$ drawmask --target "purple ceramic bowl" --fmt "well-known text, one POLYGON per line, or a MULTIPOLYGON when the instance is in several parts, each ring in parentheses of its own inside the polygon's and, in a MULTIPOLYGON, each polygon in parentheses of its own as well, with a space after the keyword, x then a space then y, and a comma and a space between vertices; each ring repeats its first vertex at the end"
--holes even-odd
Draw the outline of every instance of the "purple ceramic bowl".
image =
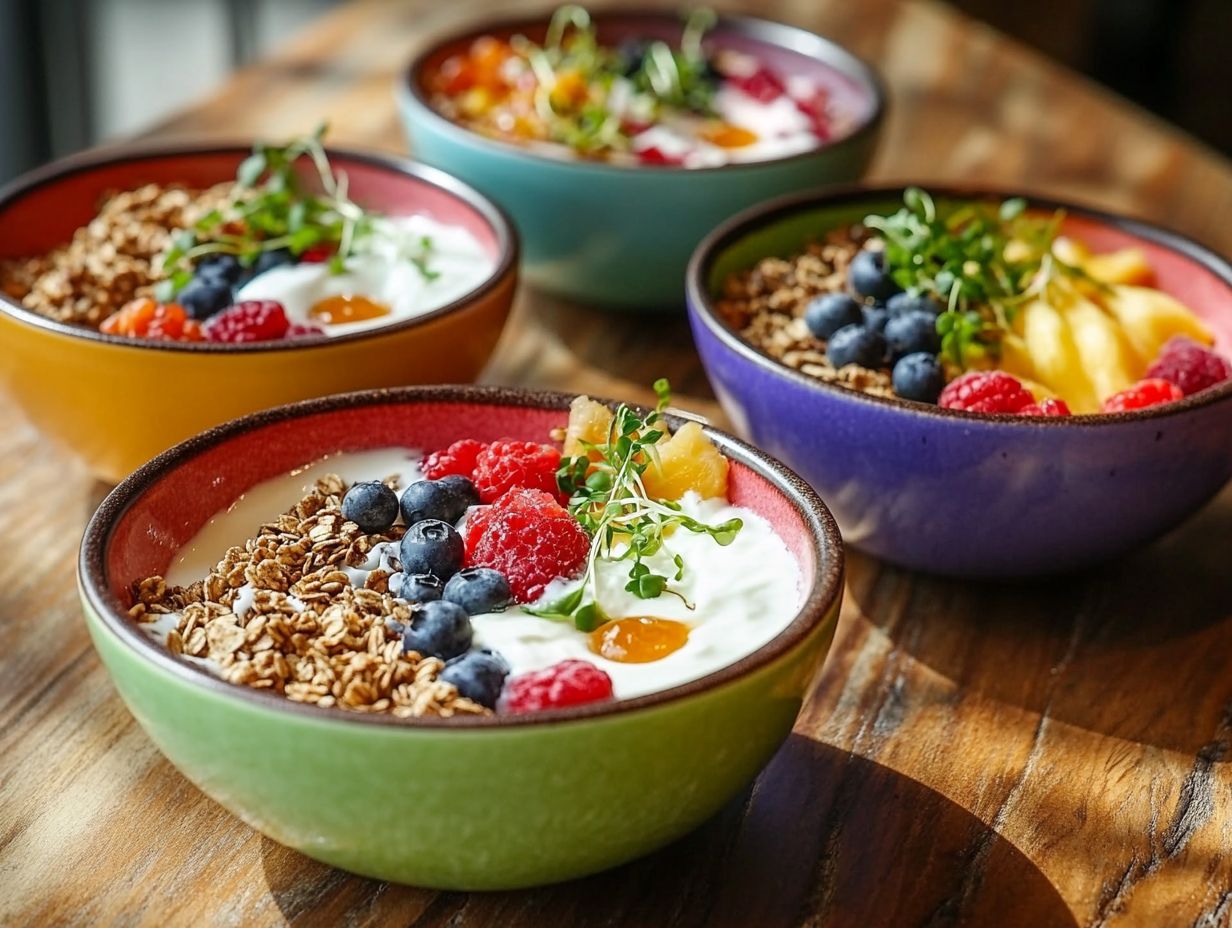
MULTIPOLYGON (((801 375, 747 344, 716 314, 713 299, 725 277, 771 255, 790 255, 831 229, 858 221, 870 213, 892 213, 902 201, 902 187, 805 193, 770 203, 734 217, 698 245, 687 274, 688 311, 697 347, 714 390, 739 432, 804 476, 827 502, 850 545, 909 568, 968 577, 1011 577, 1063 571, 1095 564, 1151 541, 1195 512, 1232 478, 1232 381, 1166 406, 1134 413, 1064 418, 990 417, 857 393, 801 375)), ((1189 305, 1217 334, 1216 349, 1232 356, 1232 268, 1227 260, 1183 237, 1148 224, 1078 206, 1028 197, 1031 207, 1066 210, 1065 231, 1100 251, 1133 246, 1146 252, 1159 286, 1189 305)), ((936 199, 1015 196, 998 191, 933 190, 936 199)))

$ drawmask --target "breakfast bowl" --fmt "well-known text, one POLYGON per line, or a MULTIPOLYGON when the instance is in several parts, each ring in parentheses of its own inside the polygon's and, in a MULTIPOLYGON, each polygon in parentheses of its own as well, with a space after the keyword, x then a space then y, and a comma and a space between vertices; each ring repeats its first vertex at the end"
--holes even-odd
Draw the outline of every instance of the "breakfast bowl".
MULTIPOLYGON (((78 578, 89 633, 123 700, 157 746, 186 777, 219 803, 270 838, 334 866, 379 879, 439 888, 475 890, 521 887, 564 880, 610 867, 664 845, 698 826, 752 781, 787 736, 832 640, 842 592, 843 556, 837 528, 815 493, 780 463, 717 430, 669 414, 663 425, 719 451, 728 462, 728 497, 752 521, 772 525, 798 582, 791 607, 772 617, 776 633, 715 669, 694 669, 682 683, 627 690, 628 696, 522 714, 456 711, 451 717, 395 716, 370 699, 367 712, 344 708, 345 695, 309 704, 257 685, 237 685, 191 658, 191 633, 173 648, 133 618, 155 574, 159 588, 208 539, 222 549, 238 540, 215 534, 228 513, 272 505, 271 485, 351 461, 371 461, 374 448, 452 448, 459 439, 539 441, 566 422, 574 397, 471 385, 372 391, 299 402, 218 426, 165 452, 122 482, 102 504, 85 531, 78 578)), ((510 610, 485 627, 528 619, 510 610)), ((302 635, 314 618, 300 616, 295 627, 302 635)), ((368 662, 383 650, 360 645, 368 662)), ((699 582, 718 582, 699 567, 699 582)), ((544 617, 540 629, 561 627, 544 617)))
MULTIPOLYGON (((1081 206, 984 190, 932 190, 935 204, 908 187, 804 192, 746 212, 714 231, 694 252, 687 283, 691 326, 708 378, 739 433, 798 471, 828 501, 848 543, 894 564, 947 575, 995 578, 1068 571, 1105 561, 1155 538, 1180 523, 1219 491, 1232 475, 1232 382, 1227 358, 1232 347, 1232 266, 1209 249, 1151 224, 1081 206), (1022 303, 995 357, 976 366, 1012 369, 1018 377, 974 369, 960 376, 967 384, 995 379, 1022 397, 1020 414, 968 404, 955 380, 935 382, 925 403, 899 397, 899 369, 865 370, 834 349, 864 342, 888 352, 892 339, 861 335, 879 321, 885 334, 895 314, 853 285, 853 261, 835 278, 850 229, 868 228, 864 218, 897 216, 905 200, 920 210, 959 208, 1005 200, 1004 214, 1059 224, 1060 238, 1049 240, 1053 253, 1066 241, 1082 291, 1061 313, 1022 303), (794 255, 808 255, 813 268, 789 278, 800 290, 786 298, 782 319, 733 315, 731 298, 757 273, 767 302, 775 275, 787 275, 794 255), (1160 380, 1164 354, 1177 345, 1221 370, 1223 379, 1190 393, 1160 380), (1066 357, 1081 357, 1092 344, 1109 355, 1095 354, 1087 371, 1064 370, 1055 343, 1062 331, 1066 357), (825 329, 826 313, 855 298, 856 321, 843 332, 825 329), (1129 374, 1117 367, 1139 349, 1146 357, 1167 337, 1163 350, 1143 374, 1141 359, 1129 374), (801 281, 810 274, 835 290, 829 306, 801 281), (1031 378, 1050 378, 1059 394, 1077 376, 1082 390, 1059 399, 1031 378), (1141 385, 1169 390, 1166 402, 1145 407, 1141 385), (1109 397, 1092 391, 1091 383, 1118 390, 1124 378, 1146 378, 1109 397), (1125 294, 1137 297, 1135 314, 1123 315, 1125 294), (1136 286, 1107 285, 1095 272, 1136 286), (1046 335, 1034 356, 1023 346, 1046 335), (1092 304, 1115 305, 1116 313, 1091 310, 1092 304), (758 325, 780 333, 761 340, 758 325), (1200 348, 1187 334, 1214 346, 1200 348)), ((885 246, 878 261, 899 261, 885 246)), ((924 337, 939 338, 931 319, 924 337)), ((928 364, 945 360, 945 347, 928 364)))
MULTIPOLYGON (((428 223, 466 238, 482 261, 482 270, 461 283, 443 274, 432 303, 402 318, 333 327, 328 337, 305 325, 303 337, 245 343, 202 341, 197 321, 191 321, 198 340, 156 340, 111 333, 87 299, 69 301, 77 275, 102 275, 142 242, 125 229, 113 229, 114 240, 78 242, 77 268, 47 278, 46 315, 23 305, 20 282, 9 276, 0 289, 0 335, 6 346, 0 357, 0 383, 45 434, 76 452, 98 477, 114 482, 163 449, 210 426, 271 405, 353 389, 473 379, 490 357, 508 314, 517 280, 518 237, 501 211, 473 189, 437 169, 385 156, 330 150, 326 156, 345 180, 350 201, 389 215, 391 222, 428 223)), ((202 189, 232 181, 253 155, 250 146, 144 145, 73 158, 26 175, 0 191, 0 265, 16 267, 88 233, 101 201, 117 190, 151 208, 144 192, 180 187, 202 189)), ((307 184, 311 169, 306 158, 290 169, 307 184)), ((307 270, 307 264, 271 270, 273 275, 307 270)), ((272 278, 262 274, 250 282, 265 287, 272 278)), ((113 275, 122 285, 131 272, 122 269, 113 275)), ((349 275, 333 279, 335 291, 349 275)))
MULTIPOLYGON (((680 281, 693 245, 719 221, 750 205, 804 186, 852 181, 861 176, 873 154, 886 106, 883 85, 870 67, 837 44, 798 28, 749 16, 720 15, 700 39, 691 40, 681 18, 666 12, 605 10, 590 16, 568 6, 552 22, 545 16, 485 24, 435 42, 413 60, 398 87, 398 102, 413 152, 422 161, 446 168, 502 204, 514 217, 523 238, 526 278, 547 291, 609 307, 637 310, 678 310, 682 302, 680 281), (460 124, 457 118, 475 97, 460 100, 460 111, 445 91, 484 95, 464 70, 468 59, 496 81, 505 72, 484 62, 494 47, 507 57, 530 43, 560 44, 560 31, 572 29, 602 49, 657 48, 659 60, 670 62, 676 46, 700 49, 696 72, 708 71, 725 54, 750 69, 751 94, 730 88, 727 76, 714 96, 714 108, 724 113, 722 142, 680 154, 680 138, 663 139, 663 125, 625 119, 618 148, 579 150, 541 139, 525 144, 498 130, 460 124), (746 118, 756 129, 766 124, 763 110, 774 113, 775 129, 762 133, 730 125, 746 118)), ((643 65, 615 63, 629 74, 643 65)), ((636 50, 639 61, 656 57, 636 50)), ((558 99, 550 115, 563 111, 558 99)))

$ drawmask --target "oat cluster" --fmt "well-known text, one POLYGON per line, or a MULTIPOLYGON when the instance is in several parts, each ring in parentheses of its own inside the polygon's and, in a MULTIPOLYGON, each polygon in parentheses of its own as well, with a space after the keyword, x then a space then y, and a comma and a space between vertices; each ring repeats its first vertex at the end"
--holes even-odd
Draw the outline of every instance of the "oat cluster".
POLYGON ((749 343, 784 364, 814 378, 875 395, 892 396, 891 380, 888 373, 851 365, 836 370, 826 357, 823 343, 810 333, 803 318, 807 304, 817 295, 845 290, 847 266, 861 246, 856 230, 842 229, 791 258, 768 257, 748 270, 731 275, 724 281, 723 294, 716 304, 719 315, 749 343))
POLYGON ((277 692, 294 701, 366 712, 387 712, 400 717, 489 713, 485 707, 459 696, 453 685, 437 678, 444 665, 439 659, 404 651, 398 625, 410 622, 414 607, 388 594, 388 571, 373 570, 363 587, 354 587, 343 567, 363 566, 376 544, 398 540, 404 529, 396 525, 386 534, 366 535, 340 512, 346 485, 336 474, 323 478, 293 509, 263 527, 242 546, 230 548, 208 576, 185 587, 170 587, 157 575, 133 584, 130 614, 137 622, 151 622, 168 613, 179 613, 178 625, 167 636, 167 646, 173 653, 211 660, 228 682, 277 692))
POLYGON ((75 232, 71 242, 44 255, 0 263, 0 290, 26 308, 58 321, 98 327, 102 321, 135 298, 148 296, 162 275, 157 259, 169 246, 175 232, 189 226, 212 209, 227 203, 235 191, 233 183, 224 183, 203 191, 149 184, 138 189, 109 195, 95 218, 75 232))

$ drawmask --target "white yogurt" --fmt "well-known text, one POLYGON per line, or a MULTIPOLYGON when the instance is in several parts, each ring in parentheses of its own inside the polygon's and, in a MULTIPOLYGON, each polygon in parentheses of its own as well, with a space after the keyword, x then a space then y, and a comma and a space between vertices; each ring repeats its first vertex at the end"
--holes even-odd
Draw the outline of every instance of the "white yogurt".
MULTIPOLYGON (((802 579, 795 559, 765 519, 721 499, 702 499, 692 493, 681 500, 684 513, 709 524, 740 518, 745 524, 729 547, 718 546, 709 536, 678 529, 668 539, 666 548, 646 563, 659 573, 674 575, 673 554, 681 554, 686 566, 684 578, 671 584, 687 601, 667 593, 654 600, 640 600, 624 590, 630 562, 600 562, 596 574, 602 607, 613 618, 645 615, 681 621, 691 626, 686 645, 658 661, 638 664, 609 661, 589 650, 589 636, 568 623, 536 617, 520 607, 472 617, 476 646, 491 647, 506 657, 514 675, 541 669, 566 659, 588 660, 610 675, 616 697, 627 698, 665 689, 699 678, 736 661, 766 644, 788 625, 800 607, 802 579)), ((336 473, 349 482, 399 475, 404 486, 421 477, 418 452, 400 448, 334 455, 287 475, 259 484, 208 523, 183 550, 167 573, 168 584, 185 585, 206 575, 231 545, 242 544, 261 525, 292 506, 326 473, 336 473)), ((362 585, 369 572, 379 567, 390 569, 396 545, 377 545, 361 567, 346 569, 354 585, 362 585)), ((553 583, 538 604, 548 604, 575 587, 577 580, 553 583)), ((161 641, 179 617, 171 616, 143 627, 161 641)), ((240 609, 252 596, 241 586, 237 600, 240 609)))
POLYGON ((374 328, 423 315, 462 296, 482 283, 495 268, 495 261, 474 236, 462 227, 444 224, 423 215, 379 219, 383 233, 364 240, 366 250, 347 259, 345 273, 331 274, 327 263, 306 263, 277 267, 258 275, 239 289, 236 300, 275 300, 282 304, 291 322, 320 324, 309 317, 309 311, 318 302, 330 296, 362 296, 390 308, 390 314, 376 318, 323 326, 328 334, 337 335, 374 328), (421 254, 420 242, 426 236, 432 243, 426 255, 427 267, 437 275, 429 281, 408 257, 421 254))

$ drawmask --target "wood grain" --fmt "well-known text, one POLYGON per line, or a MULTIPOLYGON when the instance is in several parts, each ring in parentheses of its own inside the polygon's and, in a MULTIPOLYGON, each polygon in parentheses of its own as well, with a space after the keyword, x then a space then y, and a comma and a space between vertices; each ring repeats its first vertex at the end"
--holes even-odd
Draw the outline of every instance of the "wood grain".
MULTIPOLYGON (((205 798, 159 756, 116 698, 85 636, 74 595, 73 558, 83 522, 105 490, 7 407, 0 408, 0 521, 7 544, 0 580, 0 924, 499 926, 632 925, 1182 925, 1200 928, 1232 924, 1232 673, 1232 492, 1226 492, 1188 525, 1136 556, 1092 573, 1014 586, 955 583, 906 573, 854 553, 838 641, 789 743, 748 793, 695 834, 653 857, 583 881, 535 891, 476 895, 430 892, 367 881, 320 865, 262 838, 205 798)), ((988 182, 1061 195, 1157 220, 1232 252, 1232 168, 1199 144, 977 24, 929 2, 761 0, 745 8, 829 34, 879 65, 895 98, 874 175, 880 179, 988 182)), ((429 33, 491 8, 481 2, 348 3, 197 107, 156 128, 162 136, 288 136, 328 117, 338 142, 404 151, 390 92, 403 61, 429 33)), ((689 407, 720 419, 682 322, 611 316, 526 292, 485 379, 645 399, 650 380, 667 373, 689 407)))

